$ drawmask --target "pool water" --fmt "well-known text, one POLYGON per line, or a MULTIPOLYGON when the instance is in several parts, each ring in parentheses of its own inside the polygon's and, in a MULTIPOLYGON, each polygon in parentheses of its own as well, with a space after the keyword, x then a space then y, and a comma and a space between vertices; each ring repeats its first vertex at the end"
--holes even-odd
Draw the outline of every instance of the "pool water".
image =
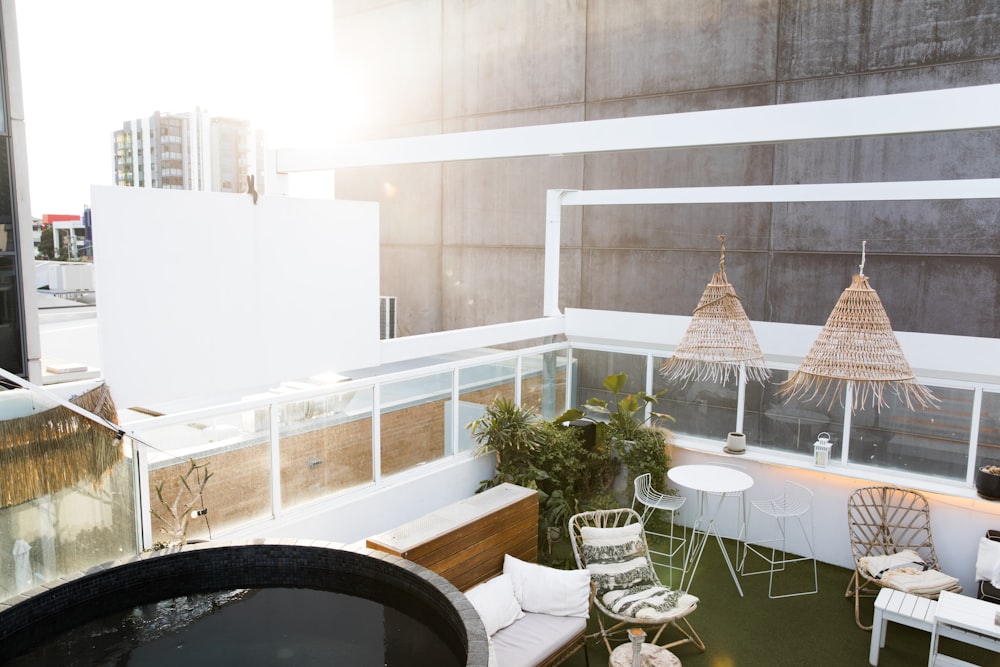
POLYGON ((102 616, 61 634, 5 664, 17 667, 48 665, 91 667, 98 665, 124 665, 141 667, 210 665, 214 667, 262 665, 310 666, 315 665, 458 667, 464 663, 438 634, 419 619, 427 616, 418 609, 401 610, 386 604, 342 593, 299 588, 260 588, 181 596, 102 616))

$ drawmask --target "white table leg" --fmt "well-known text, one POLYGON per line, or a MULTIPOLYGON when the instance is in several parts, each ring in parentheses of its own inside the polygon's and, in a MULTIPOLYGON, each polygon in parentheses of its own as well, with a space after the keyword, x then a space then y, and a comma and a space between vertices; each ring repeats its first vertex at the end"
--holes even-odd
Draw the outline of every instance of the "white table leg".
POLYGON ((876 605, 874 615, 870 645, 869 663, 874 667, 878 666, 879 650, 885 646, 886 625, 887 623, 883 618, 883 609, 876 605))

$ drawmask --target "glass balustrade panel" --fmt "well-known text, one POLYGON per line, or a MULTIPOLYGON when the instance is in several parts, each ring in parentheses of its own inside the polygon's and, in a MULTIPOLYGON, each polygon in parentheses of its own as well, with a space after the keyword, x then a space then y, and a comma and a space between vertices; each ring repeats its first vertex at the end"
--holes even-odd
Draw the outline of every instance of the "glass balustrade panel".
POLYGON ((372 451, 372 421, 373 389, 368 388, 330 393, 306 400, 288 403, 281 406, 280 443, 279 452, 282 507, 289 508, 349 489, 372 483, 374 474, 372 451))

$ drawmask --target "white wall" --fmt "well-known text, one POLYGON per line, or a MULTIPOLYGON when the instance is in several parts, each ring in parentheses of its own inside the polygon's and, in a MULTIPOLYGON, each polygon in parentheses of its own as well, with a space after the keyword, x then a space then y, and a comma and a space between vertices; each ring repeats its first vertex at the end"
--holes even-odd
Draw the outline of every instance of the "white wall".
POLYGON ((225 539, 285 538, 322 540, 345 543, 354 543, 367 537, 390 529, 447 505, 474 495, 481 481, 493 477, 495 470, 495 456, 485 456, 474 458, 470 456, 433 464, 382 480, 378 487, 371 487, 325 501, 309 507, 292 510, 276 520, 271 520, 225 535, 225 539))
MULTIPOLYGON (((676 447, 672 448, 672 465, 726 463, 743 465, 754 480, 754 486, 747 492, 748 500, 780 496, 784 480, 796 481, 811 489, 815 495, 813 508, 817 558, 821 561, 853 569, 847 522, 847 498, 856 488, 887 483, 838 474, 822 469, 794 468, 753 460, 752 447, 744 458, 723 454, 720 442, 718 455, 676 447)), ((975 566, 979 540, 989 528, 1000 529, 1000 503, 982 499, 924 492, 931 505, 931 521, 935 548, 942 570, 960 579, 966 591, 974 590, 975 566)), ((719 515, 719 529, 724 537, 734 537, 737 533, 735 499, 727 499, 719 515)), ((688 500, 682 509, 683 523, 690 526, 693 522, 698 508, 693 491, 677 488, 688 500)), ((750 524, 750 541, 773 536, 759 513, 755 513, 750 524)), ((790 531, 793 552, 802 548, 796 531, 790 531)), ((713 543, 706 548, 717 548, 713 543)), ((848 581, 842 582, 846 590, 848 581)), ((908 487, 904 481, 899 486, 908 487)))
POLYGON ((104 375, 119 405, 150 407, 193 397, 228 398, 321 372, 378 364, 379 231, 377 203, 261 197, 255 206, 250 195, 94 186, 91 193, 100 338, 104 375))

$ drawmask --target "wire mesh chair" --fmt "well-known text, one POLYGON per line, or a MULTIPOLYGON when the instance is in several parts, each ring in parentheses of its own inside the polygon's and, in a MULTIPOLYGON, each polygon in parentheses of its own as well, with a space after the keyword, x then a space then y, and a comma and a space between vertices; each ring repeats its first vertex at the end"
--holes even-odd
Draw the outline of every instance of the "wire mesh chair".
POLYGON ((698 598, 680 592, 676 605, 671 610, 655 613, 650 608, 644 608, 642 617, 616 612, 609 604, 610 594, 601 595, 596 582, 598 569, 608 567, 616 569, 620 566, 635 565, 637 560, 648 568, 654 585, 650 588, 662 593, 671 592, 657 578, 651 561, 640 515, 629 507, 609 510, 598 510, 580 513, 570 518, 569 525, 572 548, 578 567, 590 570, 592 579, 592 606, 597 607, 599 631, 589 637, 600 637, 610 654, 612 649, 609 637, 624 626, 652 626, 658 629, 650 642, 656 644, 666 628, 672 626, 680 632, 682 638, 661 646, 668 648, 687 643, 693 644, 701 651, 705 651, 705 645, 686 617, 697 609, 698 598), (608 548, 605 554, 617 554, 613 557, 588 558, 587 554, 591 552, 585 543, 585 533, 590 536, 597 532, 589 529, 623 528, 637 526, 631 538, 635 548, 608 548))
POLYGON ((801 484, 791 481, 785 481, 781 496, 767 499, 751 501, 751 511, 747 521, 747 539, 744 550, 744 559, 751 553, 762 560, 767 565, 766 569, 747 571, 745 561, 741 566, 741 571, 744 576, 769 573, 768 596, 773 599, 818 593, 818 576, 815 555, 815 540, 812 510, 813 492, 801 484), (810 590, 778 594, 774 594, 774 577, 776 572, 784 572, 789 564, 812 560, 813 584, 810 590), (778 537, 756 540, 750 543, 750 526, 753 513, 754 509, 766 516, 774 519, 778 529, 778 537), (788 553, 788 519, 793 519, 792 527, 797 526, 804 541, 805 549, 802 555, 788 553), (770 555, 764 553, 770 545, 770 555), (808 515, 808 530, 805 522, 808 515))
MULTIPOLYGON (((873 576, 865 566, 863 559, 893 555, 905 550, 915 551, 923 561, 926 570, 940 571, 931 533, 930 508, 926 497, 917 491, 890 486, 873 486, 856 489, 848 498, 848 526, 855 568, 844 597, 854 597, 855 619, 859 628, 870 631, 872 626, 863 624, 860 619, 860 597, 875 596, 882 587, 890 587, 883 579, 873 576)), ((912 590, 911 593, 936 600, 942 589, 957 593, 963 588, 955 582, 935 590, 912 590)))
POLYGON ((670 577, 668 585, 673 586, 673 574, 675 570, 680 571, 682 581, 686 557, 681 553, 681 566, 674 566, 674 557, 684 549, 686 542, 684 535, 675 536, 675 514, 683 507, 686 497, 661 493, 652 487, 651 473, 644 473, 634 479, 634 495, 631 508, 635 511, 637 502, 642 506, 641 516, 648 542, 651 535, 665 542, 665 551, 659 551, 650 547, 651 561, 667 569, 670 577), (658 510, 669 513, 670 529, 669 534, 656 532, 649 529, 649 519, 658 510), (652 554, 664 557, 665 563, 652 560, 652 554))

